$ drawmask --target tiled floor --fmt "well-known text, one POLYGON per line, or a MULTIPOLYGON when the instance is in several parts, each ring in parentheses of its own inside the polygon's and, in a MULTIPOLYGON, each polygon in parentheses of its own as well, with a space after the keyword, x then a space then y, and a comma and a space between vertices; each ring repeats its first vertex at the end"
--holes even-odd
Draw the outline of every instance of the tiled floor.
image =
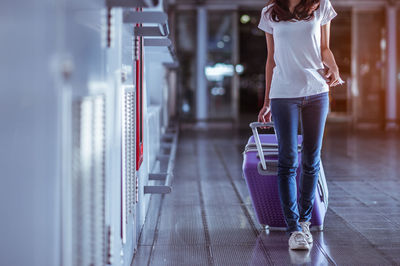
POLYGON ((315 241, 310 252, 293 252, 288 250, 286 234, 282 232, 266 232, 261 230, 252 207, 246 183, 242 176, 242 151, 251 131, 247 128, 210 130, 205 131, 183 130, 180 134, 171 195, 152 195, 150 210, 140 240, 139 248, 133 262, 134 266, 149 265, 284 265, 296 264, 319 265, 400 265, 400 135, 380 132, 367 132, 349 133, 344 126, 329 124, 327 128, 323 150, 323 160, 330 193, 329 208, 326 218, 324 232, 313 232, 315 241))

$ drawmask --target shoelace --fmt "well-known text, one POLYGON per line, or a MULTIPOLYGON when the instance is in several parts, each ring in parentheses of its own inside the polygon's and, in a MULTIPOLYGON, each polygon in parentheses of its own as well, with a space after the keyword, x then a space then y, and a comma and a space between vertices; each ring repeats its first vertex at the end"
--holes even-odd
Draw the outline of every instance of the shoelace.
POLYGON ((303 244, 307 244, 307 242, 304 237, 304 235, 300 232, 294 232, 293 235, 294 233, 294 238, 297 243, 303 244))
POLYGON ((310 233, 309 225, 312 223, 309 222, 303 222, 305 223, 301 223, 300 225, 302 228, 303 233, 305 233, 307 235, 311 234, 310 233))

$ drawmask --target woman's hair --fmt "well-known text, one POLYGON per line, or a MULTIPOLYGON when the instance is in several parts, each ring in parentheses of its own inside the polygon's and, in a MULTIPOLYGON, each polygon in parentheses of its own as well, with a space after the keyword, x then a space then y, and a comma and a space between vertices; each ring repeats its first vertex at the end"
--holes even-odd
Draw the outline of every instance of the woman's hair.
POLYGON ((272 20, 276 22, 283 21, 291 21, 295 19, 298 20, 308 20, 312 19, 314 15, 313 11, 320 7, 319 6, 320 0, 300 0, 299 4, 295 8, 292 15, 289 9, 289 0, 269 0, 268 5, 272 3, 272 5, 268 8, 267 12, 271 11, 271 16, 272 20), (318 8, 315 8, 317 5, 318 4, 318 8))

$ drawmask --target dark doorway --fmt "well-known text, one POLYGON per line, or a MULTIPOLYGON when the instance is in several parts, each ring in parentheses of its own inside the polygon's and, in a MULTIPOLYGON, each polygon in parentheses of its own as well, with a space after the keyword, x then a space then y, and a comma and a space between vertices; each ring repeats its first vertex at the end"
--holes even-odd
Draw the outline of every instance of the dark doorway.
POLYGON ((265 36, 264 32, 257 28, 261 12, 261 8, 260 11, 250 10, 241 10, 238 17, 239 21, 239 62, 243 67, 243 71, 240 76, 240 97, 239 111, 241 114, 252 113, 258 113, 263 104, 265 89, 265 66, 267 55, 267 50, 265 36))

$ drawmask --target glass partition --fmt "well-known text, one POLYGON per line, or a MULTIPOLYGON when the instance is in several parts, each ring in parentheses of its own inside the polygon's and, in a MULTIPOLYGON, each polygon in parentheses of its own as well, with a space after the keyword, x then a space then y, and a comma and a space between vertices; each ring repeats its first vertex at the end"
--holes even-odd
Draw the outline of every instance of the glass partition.
POLYGON ((353 86, 352 93, 354 96, 354 106, 353 110, 355 114, 355 118, 358 125, 371 123, 375 124, 380 123, 384 124, 385 100, 385 70, 386 58, 385 60, 386 48, 385 16, 383 8, 376 10, 355 10, 353 21, 356 27, 353 31, 354 34, 353 39, 355 47, 354 51, 356 58, 356 70, 357 86, 353 86))
POLYGON ((233 78, 235 74, 235 68, 233 60, 234 44, 234 28, 233 24, 234 14, 232 11, 222 11, 208 10, 208 30, 207 63, 205 71, 207 81, 208 97, 208 117, 211 119, 220 119, 233 118, 233 101, 235 100, 233 96, 233 78))
POLYGON ((340 9, 335 7, 337 11, 338 15, 331 23, 330 42, 330 47, 335 57, 336 62, 339 68, 341 77, 345 82, 343 85, 339 85, 331 88, 330 93, 330 117, 345 118, 349 119, 352 115, 351 100, 351 51, 352 14, 350 8, 342 8, 340 9))
POLYGON ((176 17, 176 40, 177 54, 180 66, 179 68, 178 83, 178 93, 177 97, 178 101, 178 107, 177 109, 182 119, 195 119, 196 109, 195 105, 196 101, 196 62, 197 64, 196 56, 197 16, 195 10, 186 10, 177 12, 176 17))

